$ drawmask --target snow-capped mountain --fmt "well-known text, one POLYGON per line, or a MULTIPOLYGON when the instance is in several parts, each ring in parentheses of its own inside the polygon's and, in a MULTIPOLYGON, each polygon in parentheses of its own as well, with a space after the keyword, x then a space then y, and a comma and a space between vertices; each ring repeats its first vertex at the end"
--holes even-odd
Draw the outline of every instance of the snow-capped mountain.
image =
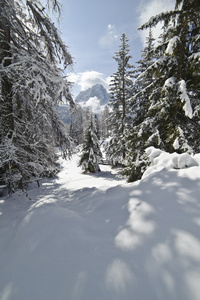
MULTIPOLYGON (((109 99, 109 95, 105 88, 100 84, 97 84, 92 87, 84 91, 80 92, 76 98, 75 97, 75 102, 80 104, 82 108, 87 109, 85 108, 90 108, 94 113, 99 114, 103 109, 106 104, 107 104, 109 99)), ((69 105, 67 104, 61 104, 57 109, 59 115, 61 120, 66 124, 69 124, 70 122, 69 105)))
POLYGON ((105 88, 100 84, 97 84, 92 87, 87 89, 88 90, 82 91, 78 94, 78 95, 75 100, 77 103, 81 103, 85 105, 88 101, 91 98, 98 99, 101 106, 107 104, 107 103, 109 99, 109 95, 105 88))

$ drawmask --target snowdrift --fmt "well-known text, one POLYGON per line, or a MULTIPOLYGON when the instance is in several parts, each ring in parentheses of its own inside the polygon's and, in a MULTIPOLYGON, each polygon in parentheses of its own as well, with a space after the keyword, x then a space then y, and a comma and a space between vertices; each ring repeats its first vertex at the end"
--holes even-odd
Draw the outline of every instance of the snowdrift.
POLYGON ((77 155, 70 161, 60 161, 62 167, 57 179, 43 181, 39 190, 35 185, 30 186, 27 197, 24 193, 19 192, 9 197, 0 197, 0 300, 67 300, 162 300, 200 300, 200 202, 199 198, 200 186, 200 178, 199 155, 193 156, 188 155, 168 154, 154 148, 148 148, 147 151, 152 163, 141 180, 134 183, 128 183, 107 166, 101 166, 102 172, 94 175, 81 174, 81 169, 76 167, 77 155))

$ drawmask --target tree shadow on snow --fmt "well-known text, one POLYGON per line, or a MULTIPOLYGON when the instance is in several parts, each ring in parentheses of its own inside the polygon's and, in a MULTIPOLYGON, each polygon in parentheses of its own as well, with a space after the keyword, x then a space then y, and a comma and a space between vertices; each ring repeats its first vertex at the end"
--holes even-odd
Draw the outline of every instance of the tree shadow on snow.
MULTIPOLYGON (((46 251, 44 246, 44 258, 41 262, 44 266, 45 273, 43 277, 49 290, 48 299, 54 300, 56 291, 61 294, 59 299, 86 300, 108 300, 112 299, 119 300, 178 300, 200 300, 199 286, 200 270, 200 205, 199 196, 200 184, 199 180, 191 180, 185 177, 180 177, 177 171, 166 171, 162 170, 138 182, 120 185, 101 191, 96 188, 83 188, 77 191, 70 192, 54 179, 43 180, 40 189, 40 193, 34 188, 29 190, 29 195, 32 199, 30 209, 32 213, 42 206, 43 210, 38 209, 42 218, 36 218, 35 227, 38 221, 38 230, 45 232, 43 238, 38 245, 48 244, 48 258, 56 257, 55 261, 50 259, 45 265, 46 251), (50 216, 49 220, 45 217, 45 213, 50 216), (50 204, 56 213, 50 208, 50 204)), ((37 249, 32 247, 29 254, 29 248, 25 248, 28 259, 24 258, 24 268, 30 265, 30 256, 33 260, 31 272, 35 270, 34 258, 37 249)), ((115 175, 104 171, 94 175, 116 180, 115 175)), ((38 284, 33 276, 31 284, 27 283, 27 289, 38 284)), ((35 214, 30 214, 30 218, 26 218, 26 228, 33 217, 35 214)), ((41 300, 40 291, 37 291, 36 297, 41 300)), ((32 235, 33 242, 39 237, 32 235)), ((23 264, 20 269, 23 275, 23 264)), ((23 290, 26 286, 22 282, 23 290)), ((20 234, 16 237, 20 240, 20 234)))
POLYGON ((130 191, 128 207, 129 215, 128 219, 115 237, 115 245, 126 254, 126 261, 135 280, 135 285, 132 298, 145 300, 150 299, 174 300, 178 299, 187 300, 191 299, 196 300, 200 300, 199 291, 200 265, 200 242, 199 238, 200 226, 200 207, 199 194, 200 184, 199 180, 191 180, 185 177, 179 177, 177 172, 171 172, 159 171, 161 172, 155 173, 141 181, 130 191))

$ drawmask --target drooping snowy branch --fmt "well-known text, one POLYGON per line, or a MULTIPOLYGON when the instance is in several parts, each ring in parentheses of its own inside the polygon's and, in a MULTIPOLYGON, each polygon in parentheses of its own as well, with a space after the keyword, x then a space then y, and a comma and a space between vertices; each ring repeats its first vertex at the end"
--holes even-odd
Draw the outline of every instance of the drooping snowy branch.
POLYGON ((174 36, 169 42, 166 50, 165 53, 171 55, 173 54, 174 50, 177 45, 178 42, 180 42, 180 40, 178 36, 174 36))
MULTIPOLYGON (((0 0, 1 4, 0 15, 0 37, 3 41, 5 51, 1 51, 0 70, 1 79, 0 102, 0 145, 1 149, 9 148, 14 150, 7 156, 4 155, 0 165, 0 182, 4 182, 8 187, 11 192, 18 188, 22 188, 24 182, 31 177, 46 176, 52 176, 57 172, 55 146, 60 145, 64 156, 65 157, 71 154, 71 140, 64 125, 59 119, 55 108, 65 97, 72 107, 73 101, 69 89, 70 85, 67 80, 63 76, 62 68, 72 65, 72 58, 66 46, 59 36, 58 31, 54 24, 50 19, 40 1, 15 1, 7 0, 6 2, 0 0)), ((54 8, 56 8, 58 1, 53 1, 54 8)))
POLYGON ((178 89, 180 97, 181 100, 184 105, 183 108, 186 116, 187 116, 192 119, 193 115, 193 111, 191 106, 190 99, 187 92, 186 83, 184 80, 181 80, 178 84, 178 89))

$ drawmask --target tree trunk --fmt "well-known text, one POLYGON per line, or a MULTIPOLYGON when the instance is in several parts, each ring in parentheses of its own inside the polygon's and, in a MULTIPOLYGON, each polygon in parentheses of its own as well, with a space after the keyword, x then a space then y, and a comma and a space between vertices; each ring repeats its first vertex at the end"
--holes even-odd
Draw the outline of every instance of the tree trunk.
POLYGON ((181 26, 180 39, 180 45, 178 59, 178 72, 177 76, 178 80, 185 79, 184 73, 183 75, 184 66, 184 62, 186 47, 186 43, 187 39, 186 36, 188 24, 188 14, 187 12, 183 18, 181 26))
POLYGON ((126 88, 125 85, 125 77, 123 73, 123 81, 122 102, 123 109, 122 122, 122 128, 123 144, 123 151, 122 156, 123 154, 123 159, 125 159, 126 154, 124 140, 125 130, 125 126, 126 110, 126 103, 125 88, 126 88))

